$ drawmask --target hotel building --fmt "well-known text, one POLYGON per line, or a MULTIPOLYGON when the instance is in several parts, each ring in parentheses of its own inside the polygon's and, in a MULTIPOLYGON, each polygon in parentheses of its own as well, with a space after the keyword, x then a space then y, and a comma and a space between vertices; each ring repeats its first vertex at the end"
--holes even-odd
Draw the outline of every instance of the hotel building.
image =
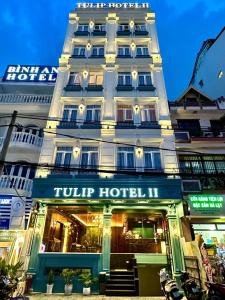
MULTIPOLYGON (((48 271, 53 268, 57 283, 52 292, 63 292, 63 279, 59 276, 63 268, 88 269, 96 276, 102 271, 107 277, 104 293, 108 295, 161 295, 158 275, 159 269, 168 264, 175 278, 179 278, 179 272, 184 269, 184 259, 180 243, 181 229, 180 219, 183 215, 181 181, 177 175, 178 167, 175 145, 163 75, 162 64, 155 23, 155 14, 145 5, 124 6, 100 5, 81 5, 69 15, 69 23, 62 54, 59 60, 59 71, 47 122, 44 132, 44 139, 39 162, 50 168, 38 168, 34 182, 33 197, 39 204, 39 208, 36 221, 33 225, 34 235, 30 255, 29 271, 33 276, 33 290, 45 292, 48 271), (124 271, 119 272, 114 269, 126 269, 126 261, 132 261, 133 270, 129 274, 124 271), (130 283, 124 282, 120 276, 128 276, 130 283)), ((74 291, 81 291, 80 283, 74 279, 74 291)))

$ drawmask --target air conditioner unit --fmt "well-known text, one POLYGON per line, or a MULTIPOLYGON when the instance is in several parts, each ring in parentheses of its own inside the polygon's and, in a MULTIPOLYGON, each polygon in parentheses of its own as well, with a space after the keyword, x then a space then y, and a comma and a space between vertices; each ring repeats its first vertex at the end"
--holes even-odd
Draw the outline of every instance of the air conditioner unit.
POLYGON ((199 192, 201 192, 201 185, 200 180, 195 180, 189 179, 191 180, 182 180, 182 189, 184 193, 199 192))
POLYGON ((178 131, 174 133, 175 135, 175 139, 176 143, 185 143, 190 142, 190 137, 189 132, 182 132, 178 131))

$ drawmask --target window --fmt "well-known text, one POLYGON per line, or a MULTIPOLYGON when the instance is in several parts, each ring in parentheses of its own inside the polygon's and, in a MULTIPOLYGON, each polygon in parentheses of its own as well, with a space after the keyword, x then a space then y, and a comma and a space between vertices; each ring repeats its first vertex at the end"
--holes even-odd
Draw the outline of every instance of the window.
POLYGON ((86 122, 98 122, 100 121, 101 111, 101 106, 99 105, 87 105, 86 114, 86 122))
POLYGON ((135 168, 134 159, 134 148, 132 147, 118 147, 117 158, 117 163, 118 169, 133 169, 135 168))
POLYGON ((72 154, 73 148, 68 146, 59 146, 61 147, 57 147, 55 162, 55 165, 58 166, 70 166, 72 154))
POLYGON ((78 106, 76 105, 65 105, 64 108, 63 117, 63 121, 76 121, 78 112, 78 106))
MULTIPOLYGON (((4 168, 4 174, 10 176, 15 176, 29 179, 33 179, 35 176, 35 168, 31 168, 27 166, 22 166, 19 164, 17 165, 5 165, 4 168)), ((12 181, 12 187, 13 185, 13 179, 12 181)), ((21 163, 22 165, 22 162, 21 163)))
POLYGON ((130 105, 118 105, 117 110, 117 122, 133 122, 133 107, 130 105))
POLYGON ((101 24, 96 24, 94 27, 94 31, 98 31, 99 32, 107 30, 106 29, 105 25, 101 24))
POLYGON ((89 25, 87 24, 82 24, 78 25, 78 31, 88 31, 89 25))
POLYGON ((128 24, 120 24, 118 27, 118 31, 129 31, 130 29, 128 24))
POLYGON ((149 73, 139 73, 138 76, 139 85, 142 86, 147 86, 152 85, 151 76, 151 74, 149 73))
POLYGON ((101 73, 90 72, 89 81, 89 85, 93 85, 94 86, 98 85, 99 86, 103 85, 103 74, 101 73))
POLYGON ((177 120, 178 124, 178 128, 189 132, 190 135, 196 137, 201 136, 201 129, 199 120, 187 119, 179 119, 177 120))
POLYGON ((79 47, 74 47, 74 51, 73 55, 76 56, 85 57, 85 46, 77 46, 79 47))
POLYGON ((132 84, 131 75, 130 73, 119 73, 118 76, 118 85, 130 85, 132 84))
POLYGON ((96 168, 98 165, 98 147, 84 146, 83 145, 81 152, 81 161, 80 166, 83 168, 89 168, 87 167, 96 168))
POLYGON ((146 25, 144 24, 136 24, 135 26, 135 30, 138 31, 146 31, 146 25))
POLYGON ((144 46, 137 46, 136 49, 136 55, 139 56, 149 56, 149 54, 148 47, 144 46))
POLYGON ((92 52, 92 56, 104 56, 104 47, 102 46, 93 46, 92 52))
POLYGON ((68 83, 68 85, 81 85, 81 79, 82 77, 80 73, 71 72, 70 75, 68 83))
POLYGON ((144 148, 144 165, 145 169, 155 169, 160 170, 161 168, 161 160, 160 151, 154 148, 144 148))
POLYGON ((145 105, 142 110, 141 115, 142 122, 156 122, 156 118, 155 107, 150 105, 145 105))
POLYGON ((118 51, 118 56, 130 56, 130 47, 128 46, 119 46, 118 51))
POLYGON ((188 155, 184 156, 180 155, 179 157, 180 167, 183 172, 190 173, 198 174, 201 173, 213 174, 218 173, 225 173, 225 155, 204 155, 200 156, 196 155, 196 156, 192 155, 188 155))

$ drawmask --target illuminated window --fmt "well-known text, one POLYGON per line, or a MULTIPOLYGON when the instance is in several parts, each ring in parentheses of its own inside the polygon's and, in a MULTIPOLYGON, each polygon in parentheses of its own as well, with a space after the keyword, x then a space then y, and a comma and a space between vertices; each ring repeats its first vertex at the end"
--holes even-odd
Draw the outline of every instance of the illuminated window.
POLYGON ((99 105, 87 105, 86 112, 86 122, 98 122, 100 121, 101 111, 101 106, 99 105))
POLYGON ((90 72, 89 79, 89 85, 98 86, 104 85, 103 84, 103 74, 101 73, 90 72))
POLYGON ((117 110, 117 122, 133 122, 133 109, 132 105, 118 105, 117 110))
POLYGON ((155 169, 160 170, 161 168, 161 160, 160 151, 154 148, 144 148, 144 165, 145 169, 155 169))
POLYGON ((134 153, 134 147, 118 147, 117 158, 117 163, 118 169, 133 169, 135 168, 134 153))
POLYGON ((129 31, 130 29, 129 24, 120 24, 118 27, 118 31, 129 31))
POLYGON ((94 31, 99 31, 97 32, 105 31, 106 30, 106 26, 102 24, 96 24, 94 27, 94 31))
POLYGON ((131 73, 119 73, 118 76, 118 85, 130 85, 132 84, 131 73))
POLYGON ((155 107, 150 105, 146 105, 144 106, 143 107, 141 113, 141 118, 142 122, 156 122, 156 118, 155 107))
POLYGON ((218 74, 218 78, 221 79, 224 75, 223 71, 221 69, 220 72, 218 74))
POLYGON ((71 74, 70 72, 69 82, 68 80, 68 85, 81 85, 81 79, 82 77, 80 73, 78 73, 72 72, 71 74))
POLYGON ((82 32, 87 31, 88 31, 89 25, 87 24, 81 24, 79 25, 78 26, 78 31, 84 31, 82 32))
POLYGON ((135 26, 135 30, 138 31, 146 31, 146 24, 136 24, 135 26))
POLYGON ((63 121, 76 121, 77 117, 78 110, 78 106, 76 105, 65 105, 64 108, 63 117, 63 121))

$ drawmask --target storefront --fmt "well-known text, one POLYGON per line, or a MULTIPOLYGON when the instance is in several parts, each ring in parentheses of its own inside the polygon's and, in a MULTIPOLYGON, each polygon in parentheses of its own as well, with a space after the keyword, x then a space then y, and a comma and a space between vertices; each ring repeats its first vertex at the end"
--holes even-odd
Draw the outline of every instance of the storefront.
POLYGON ((224 282, 223 276, 221 267, 223 267, 225 259, 225 196, 221 194, 200 194, 198 195, 191 195, 188 197, 189 213, 188 217, 193 231, 193 236, 198 243, 201 255, 202 262, 204 268, 204 259, 207 263, 205 270, 209 280, 211 279, 216 282, 224 282), (204 247, 201 246, 204 244, 204 247))
MULTIPOLYGON (((168 263, 168 258, 172 259, 171 267, 175 278, 184 267, 182 251, 180 245, 180 218, 183 214, 181 199, 180 179, 157 179, 147 178, 135 179, 122 179, 76 178, 61 178, 56 176, 45 179, 35 179, 34 183, 33 198, 40 203, 40 207, 36 222, 29 268, 29 272, 34 273, 33 287, 35 291, 45 291, 47 271, 51 268, 59 270, 65 267, 91 269, 95 276, 102 271, 108 272, 112 269, 121 269, 125 267, 125 261, 130 258, 135 257, 140 270, 141 277, 151 265, 156 272, 168 263)), ((62 280, 58 279, 58 292, 62 290, 62 280)), ((154 278, 158 281, 157 273, 154 278)))

